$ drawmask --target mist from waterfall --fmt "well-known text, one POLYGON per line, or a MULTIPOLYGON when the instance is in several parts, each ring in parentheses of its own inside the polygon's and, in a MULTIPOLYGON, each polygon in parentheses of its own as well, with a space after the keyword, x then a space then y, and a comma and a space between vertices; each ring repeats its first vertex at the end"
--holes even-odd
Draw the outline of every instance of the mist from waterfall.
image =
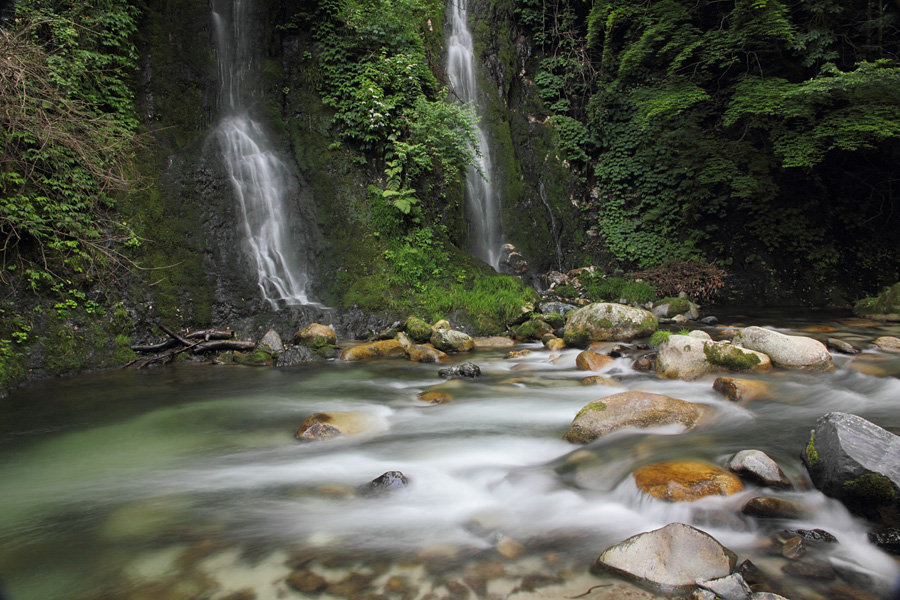
POLYGON ((225 165, 239 209, 244 234, 257 270, 258 285, 266 301, 275 309, 285 306, 312 304, 306 293, 308 275, 298 263, 298 250, 292 246, 286 220, 285 198, 289 189, 290 175, 287 166, 272 146, 261 124, 251 117, 249 92, 244 89, 248 74, 259 69, 250 34, 249 0, 214 0, 212 4, 220 83, 219 106, 222 117, 216 129, 225 165))
MULTIPOLYGON (((496 269, 499 265, 503 235, 497 192, 490 180, 492 173, 491 153, 483 127, 479 125, 477 129, 477 138, 481 153, 478 168, 470 167, 466 175, 466 206, 470 244, 473 253, 496 269)), ((454 0, 449 3, 448 13, 450 26, 447 48, 448 59, 447 72, 452 92, 465 104, 472 106, 480 113, 477 95, 476 65, 473 41, 468 25, 467 0, 454 0)))

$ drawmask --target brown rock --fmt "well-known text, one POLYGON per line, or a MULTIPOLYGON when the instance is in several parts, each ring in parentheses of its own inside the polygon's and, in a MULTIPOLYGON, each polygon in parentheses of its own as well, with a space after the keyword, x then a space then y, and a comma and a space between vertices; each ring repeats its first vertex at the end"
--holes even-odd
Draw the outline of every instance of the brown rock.
POLYGON ((312 594, 320 592, 328 586, 328 582, 321 576, 309 570, 304 570, 300 571, 295 571, 288 575, 286 582, 289 587, 299 592, 312 594))
POLYGON ((892 352, 900 352, 900 338, 891 336, 883 336, 874 340, 873 344, 882 350, 892 352))
POLYGON ((642 491, 658 499, 670 501, 692 501, 711 495, 728 496, 743 490, 743 486, 739 478, 733 474, 719 467, 697 462, 679 461, 650 464, 634 471, 633 476, 638 488, 642 491))
POLYGON ((319 346, 328 345, 335 345, 337 341, 336 335, 334 331, 331 327, 317 323, 313 323, 294 333, 294 339, 295 343, 305 345, 319 346))
POLYGON ((367 416, 361 413, 340 411, 317 413, 307 418, 301 425, 295 435, 296 439, 307 440, 327 439, 347 435, 354 435, 360 433, 368 428, 367 416))
POLYGON ((339 360, 346 361, 360 361, 380 358, 401 357, 405 355, 405 350, 402 344, 396 339, 387 340, 362 344, 354 346, 344 349, 339 360))
POLYGON ((450 394, 439 391, 426 391, 419 394, 418 398, 423 401, 433 404, 440 404, 452 402, 453 398, 450 394))
POLYGON ((566 348, 566 345, 563 339, 559 338, 553 338, 548 340, 544 344, 547 349, 553 351, 558 351, 566 348))
POLYGON ((427 344, 411 344, 405 349, 405 354, 408 359, 414 362, 432 363, 437 362, 450 362, 450 357, 445 353, 427 344))
POLYGON ((743 514, 757 518, 768 519, 793 519, 804 518, 806 511, 802 505, 795 502, 769 497, 757 497, 751 499, 745 503, 741 510, 743 514))
POLYGON ((521 350, 516 350, 508 352, 505 357, 507 359, 516 358, 520 358, 528 355, 532 353, 532 351, 528 349, 523 349, 521 350))
POLYGON ((606 377, 600 376, 588 376, 581 380, 582 385, 600 385, 617 386, 618 382, 614 379, 606 377))
POLYGON ((632 367, 635 371, 650 371, 654 369, 654 365, 652 360, 648 357, 641 357, 633 362, 632 367))
POLYGON ((783 543, 782 554, 785 558, 793 560, 799 559, 807 553, 807 547, 802 537, 798 536, 794 536, 783 543))
POLYGON ((614 359, 602 354, 589 350, 585 350, 578 354, 576 358, 576 367, 581 370, 590 371, 598 371, 608 366, 614 362, 614 359))
POLYGON ((516 342, 510 338, 499 336, 494 337, 479 337, 474 339, 475 348, 506 348, 515 346, 516 342))
POLYGON ((735 402, 748 401, 760 397, 764 397, 770 395, 770 389, 767 382, 758 380, 727 377, 718 377, 713 384, 714 389, 725 396, 730 401, 735 402))
POLYGON ((372 580, 372 576, 356 572, 351 574, 347 577, 339 582, 329 584, 326 589, 326 593, 349 599, 359 598, 362 593, 371 586, 372 580))
POLYGON ((501 539, 497 542, 496 547, 497 552, 506 558, 513 560, 520 558, 526 551, 525 547, 520 543, 513 539, 501 535, 501 539))

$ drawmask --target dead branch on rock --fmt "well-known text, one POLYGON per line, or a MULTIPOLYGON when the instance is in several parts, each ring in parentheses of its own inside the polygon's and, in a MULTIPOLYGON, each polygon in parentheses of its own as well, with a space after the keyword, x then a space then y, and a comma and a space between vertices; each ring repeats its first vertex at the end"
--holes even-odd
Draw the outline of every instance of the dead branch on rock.
POLYGON ((136 359, 123 366, 123 369, 138 363, 137 369, 141 369, 153 364, 167 364, 173 361, 176 356, 184 352, 189 352, 194 355, 225 350, 234 350, 246 352, 254 350, 258 344, 253 341, 234 340, 232 331, 208 330, 195 331, 182 336, 164 324, 158 322, 157 326, 171 338, 159 344, 131 346, 133 351, 143 353, 156 353, 155 356, 136 359))

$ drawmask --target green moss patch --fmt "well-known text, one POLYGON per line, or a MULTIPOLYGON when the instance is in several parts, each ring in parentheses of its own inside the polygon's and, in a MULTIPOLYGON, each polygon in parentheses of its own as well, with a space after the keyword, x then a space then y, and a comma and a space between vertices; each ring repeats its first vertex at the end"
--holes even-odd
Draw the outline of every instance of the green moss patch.
POLYGON ((866 473, 858 478, 844 482, 843 487, 846 493, 859 499, 872 502, 889 503, 897 500, 897 491, 890 479, 883 475, 876 473, 866 473))
POLYGON ((744 352, 737 347, 720 344, 708 343, 704 345, 704 353, 709 363, 716 366, 732 371, 742 371, 749 370, 761 363, 761 359, 755 354, 744 352))

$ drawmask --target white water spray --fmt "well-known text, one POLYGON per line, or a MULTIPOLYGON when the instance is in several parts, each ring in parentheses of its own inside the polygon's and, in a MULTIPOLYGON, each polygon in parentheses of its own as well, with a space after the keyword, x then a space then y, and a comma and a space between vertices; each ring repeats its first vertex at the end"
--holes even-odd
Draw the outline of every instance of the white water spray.
MULTIPOLYGON (((497 270, 499 264, 502 241, 502 227, 496 190, 489 179, 492 173, 492 165, 490 151, 483 128, 479 125, 477 129, 477 139, 481 152, 478 169, 470 167, 466 176, 466 202, 468 217, 470 243, 474 254, 497 270)), ((472 37, 468 27, 467 0, 455 0, 449 3, 449 31, 447 72, 452 90, 462 103, 478 108, 475 55, 472 37)))
POLYGON ((298 251, 292 246, 286 224, 284 200, 289 188, 290 174, 284 162, 272 148, 261 125, 250 116, 244 80, 253 70, 256 57, 251 48, 247 27, 249 23, 249 0, 218 0, 213 2, 213 14, 221 86, 219 100, 223 117, 216 128, 225 164, 240 211, 244 231, 257 271, 258 285, 265 299, 275 310, 283 306, 311 304, 306 292, 308 276, 298 263, 298 251))

